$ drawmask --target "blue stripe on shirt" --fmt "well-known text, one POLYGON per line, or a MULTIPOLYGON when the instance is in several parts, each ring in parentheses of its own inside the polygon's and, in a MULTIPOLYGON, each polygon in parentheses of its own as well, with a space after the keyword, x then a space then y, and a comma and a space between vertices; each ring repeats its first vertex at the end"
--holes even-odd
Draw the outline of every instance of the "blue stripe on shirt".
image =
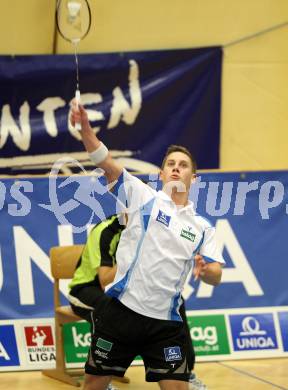
POLYGON ((123 278, 106 291, 107 295, 114 297, 120 300, 126 290, 130 280, 132 272, 137 262, 139 257, 139 253, 147 230, 155 198, 152 198, 148 203, 143 206, 140 210, 141 216, 140 214, 141 221, 142 231, 140 239, 137 246, 136 253, 130 267, 123 278))

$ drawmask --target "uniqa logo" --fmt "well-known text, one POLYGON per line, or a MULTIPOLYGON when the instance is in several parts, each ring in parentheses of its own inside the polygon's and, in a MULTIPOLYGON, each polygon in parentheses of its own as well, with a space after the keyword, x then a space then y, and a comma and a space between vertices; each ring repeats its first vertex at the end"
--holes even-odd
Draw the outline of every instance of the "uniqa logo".
POLYGON ((243 330, 239 333, 241 337, 236 339, 237 345, 239 349, 250 349, 248 348, 261 349, 274 348, 275 344, 270 336, 266 336, 267 332, 265 330, 261 330, 259 321, 255 317, 249 316, 244 318, 241 325, 243 330))
POLYGON ((242 327, 243 331, 240 332, 241 337, 242 336, 251 335, 266 335, 267 332, 264 330, 262 330, 261 331, 259 322, 254 317, 251 316, 245 317, 242 322, 242 327))
POLYGON ((248 338, 237 338, 237 345, 239 349, 255 348, 260 349, 274 348, 276 346, 275 345, 271 337, 266 337, 268 338, 262 337, 250 337, 248 338))

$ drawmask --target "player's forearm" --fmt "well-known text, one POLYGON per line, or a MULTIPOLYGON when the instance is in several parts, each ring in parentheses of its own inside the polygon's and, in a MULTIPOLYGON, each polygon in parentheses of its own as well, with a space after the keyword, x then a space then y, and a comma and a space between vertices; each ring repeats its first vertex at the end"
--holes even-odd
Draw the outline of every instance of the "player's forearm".
POLYGON ((82 129, 80 133, 82 138, 82 141, 84 145, 87 152, 90 153, 91 153, 97 149, 100 145, 100 141, 96 136, 91 128, 89 124, 84 127, 82 127, 82 129))
POLYGON ((202 281, 208 284, 216 286, 217 285, 221 282, 222 270, 221 265, 218 263, 210 263, 212 264, 208 264, 207 269, 206 267, 205 272, 199 274, 202 281))
POLYGON ((99 279, 101 287, 104 290, 107 285, 111 283, 114 279, 116 274, 117 267, 116 265, 112 267, 100 267, 98 275, 99 275, 99 279))
POLYGON ((108 182, 110 183, 118 179, 122 172, 123 168, 117 164, 111 156, 107 149, 98 138, 93 131, 90 125, 88 118, 87 113, 84 108, 80 105, 78 110, 73 106, 72 115, 72 124, 79 122, 81 122, 81 129, 80 133, 82 138, 82 141, 86 149, 89 154, 90 158, 95 164, 99 168, 103 169, 104 173, 107 178, 108 182))

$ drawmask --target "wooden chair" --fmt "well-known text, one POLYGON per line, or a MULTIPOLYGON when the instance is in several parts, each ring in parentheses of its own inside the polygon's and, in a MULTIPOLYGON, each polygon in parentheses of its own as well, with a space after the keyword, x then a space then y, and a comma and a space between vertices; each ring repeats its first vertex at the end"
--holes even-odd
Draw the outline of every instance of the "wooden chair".
POLYGON ((63 324, 82 320, 80 317, 74 314, 70 306, 61 306, 60 298, 59 281, 61 279, 72 279, 76 266, 84 247, 83 245, 71 245, 73 246, 52 247, 50 251, 51 273, 54 279, 54 299, 55 321, 55 336, 56 358, 56 369, 51 369, 43 370, 42 374, 69 384, 76 386, 81 386, 76 377, 84 374, 83 370, 74 370, 70 372, 66 369, 63 333, 63 324))
MULTIPOLYGON (((50 251, 51 271, 54 281, 54 299, 55 321, 55 336, 56 358, 56 369, 51 369, 43 370, 42 374, 69 384, 75 386, 80 386, 79 377, 84 375, 84 370, 67 370, 65 362, 65 356, 63 334, 63 325, 67 323, 83 320, 82 318, 74 314, 70 306, 61 306, 60 298, 59 281, 61 279, 72 279, 76 266, 85 245, 73 245, 71 246, 64 246, 52 247, 50 251)), ((130 381, 128 377, 119 378, 115 377, 114 379, 128 384, 130 381)))

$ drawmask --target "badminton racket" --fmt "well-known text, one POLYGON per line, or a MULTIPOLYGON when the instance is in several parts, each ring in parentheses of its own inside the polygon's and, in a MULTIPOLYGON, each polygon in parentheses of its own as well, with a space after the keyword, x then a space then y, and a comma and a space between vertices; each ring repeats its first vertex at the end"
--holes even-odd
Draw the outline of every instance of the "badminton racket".
MULTIPOLYGON (((86 37, 89 32, 91 25, 91 12, 88 0, 57 0, 56 13, 56 22, 57 28, 59 32, 63 39, 70 42, 74 46, 74 50, 76 69, 76 84, 75 99, 77 106, 80 102, 81 96, 80 92, 79 71, 79 64, 77 52, 77 49, 80 42, 82 40, 86 37)), ((81 124, 76 122, 75 127, 77 130, 81 130, 81 124)))

